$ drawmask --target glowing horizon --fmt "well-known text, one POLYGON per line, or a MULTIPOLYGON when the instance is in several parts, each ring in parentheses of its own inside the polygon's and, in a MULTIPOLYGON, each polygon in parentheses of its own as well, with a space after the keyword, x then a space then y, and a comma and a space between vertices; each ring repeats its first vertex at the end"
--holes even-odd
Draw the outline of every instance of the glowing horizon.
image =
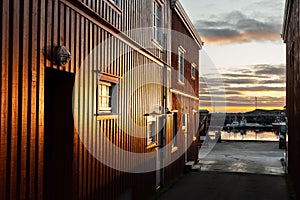
POLYGON ((244 113, 253 111, 257 109, 268 110, 284 110, 284 107, 258 107, 256 108, 255 106, 251 107, 244 108, 234 107, 225 107, 225 110, 224 108, 214 107, 216 108, 210 107, 201 107, 200 105, 199 109, 203 110, 207 110, 211 113, 244 113))
POLYGON ((284 0, 275 2, 271 0, 259 0, 239 1, 232 3, 231 0, 216 1, 212 0, 201 1, 197 0, 181 0, 183 6, 192 20, 201 37, 205 43, 204 47, 201 51, 200 68, 200 108, 218 112, 224 112, 226 104, 226 112, 245 112, 255 110, 255 97, 259 98, 257 108, 270 110, 274 109, 278 109, 282 110, 285 105, 285 90, 286 86, 285 67, 285 46, 282 41, 280 35, 281 31, 284 7, 284 0))

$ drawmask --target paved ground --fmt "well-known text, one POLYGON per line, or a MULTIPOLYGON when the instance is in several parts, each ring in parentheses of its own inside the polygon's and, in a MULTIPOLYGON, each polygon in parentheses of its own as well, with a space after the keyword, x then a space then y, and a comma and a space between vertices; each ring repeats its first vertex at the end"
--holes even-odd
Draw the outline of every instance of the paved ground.
MULTIPOLYGON (((211 152, 205 157, 200 159, 200 163, 201 171, 211 171, 234 172, 241 172, 259 174, 282 175, 284 174, 284 170, 282 166, 281 159, 284 158, 284 150, 279 149, 278 142, 224 142, 220 143, 217 143, 211 152)), ((201 155, 202 150, 200 150, 201 155)))
POLYGON ((283 175, 284 172, 280 160, 283 156, 284 151, 278 149, 278 143, 269 143, 223 142, 217 144, 213 151, 204 158, 200 160, 200 164, 198 166, 198 170, 188 173, 162 195, 159 199, 163 200, 171 199, 173 200, 182 199, 224 200, 222 199, 235 200, 285 200, 290 199, 285 178, 283 175))
POLYGON ((263 175, 217 172, 192 172, 186 175, 158 199, 163 200, 178 200, 182 199, 187 200, 191 199, 212 200, 288 200, 289 198, 287 187, 283 176, 263 175))

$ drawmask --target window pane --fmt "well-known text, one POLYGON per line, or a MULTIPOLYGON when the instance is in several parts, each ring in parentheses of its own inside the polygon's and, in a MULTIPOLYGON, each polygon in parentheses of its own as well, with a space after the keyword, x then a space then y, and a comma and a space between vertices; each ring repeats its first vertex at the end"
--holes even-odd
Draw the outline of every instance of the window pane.
POLYGON ((191 73, 193 78, 195 78, 195 67, 193 65, 192 68, 191 73))
POLYGON ((106 95, 106 87, 104 86, 102 86, 102 91, 101 95, 104 96, 106 95))
POLYGON ((161 43, 162 34, 160 30, 158 29, 162 27, 162 6, 161 6, 154 0, 153 5, 153 38, 159 43, 161 43))
POLYGON ((179 73, 179 80, 180 82, 184 82, 184 54, 181 52, 179 52, 179 62, 178 60, 179 64, 179 71, 178 69, 179 73))
POLYGON ((103 97, 102 100, 102 107, 108 107, 106 106, 107 104, 107 98, 103 97))
POLYGON ((112 84, 100 81, 99 80, 98 91, 98 112, 111 112, 110 103, 111 98, 110 95, 110 88, 111 85, 112 84))
POLYGON ((109 99, 110 92, 110 89, 107 85, 106 90, 106 92, 105 97, 106 95, 109 99))
POLYGON ((156 123, 155 121, 149 122, 148 120, 147 129, 147 145, 150 145, 156 143, 157 139, 156 138, 156 123))
POLYGON ((113 0, 114 3, 119 6, 119 0, 113 0))

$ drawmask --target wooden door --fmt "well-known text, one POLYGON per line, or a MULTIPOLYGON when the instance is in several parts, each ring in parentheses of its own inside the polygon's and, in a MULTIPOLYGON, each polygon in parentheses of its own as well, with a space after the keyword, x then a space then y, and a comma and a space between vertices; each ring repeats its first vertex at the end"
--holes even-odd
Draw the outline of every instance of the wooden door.
POLYGON ((69 73, 53 69, 46 69, 45 76, 45 146, 44 183, 44 199, 72 199, 72 173, 73 151, 73 143, 74 125, 72 111, 72 98, 73 86, 75 78, 74 74, 69 73))

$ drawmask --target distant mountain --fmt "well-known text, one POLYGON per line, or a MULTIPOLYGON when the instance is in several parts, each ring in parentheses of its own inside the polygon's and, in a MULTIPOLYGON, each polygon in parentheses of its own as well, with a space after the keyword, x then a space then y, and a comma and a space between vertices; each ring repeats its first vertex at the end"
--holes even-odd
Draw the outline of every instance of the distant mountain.
POLYGON ((245 113, 245 115, 263 115, 267 114, 276 115, 281 115, 286 111, 277 109, 269 110, 259 109, 255 109, 255 110, 248 112, 245 113))

